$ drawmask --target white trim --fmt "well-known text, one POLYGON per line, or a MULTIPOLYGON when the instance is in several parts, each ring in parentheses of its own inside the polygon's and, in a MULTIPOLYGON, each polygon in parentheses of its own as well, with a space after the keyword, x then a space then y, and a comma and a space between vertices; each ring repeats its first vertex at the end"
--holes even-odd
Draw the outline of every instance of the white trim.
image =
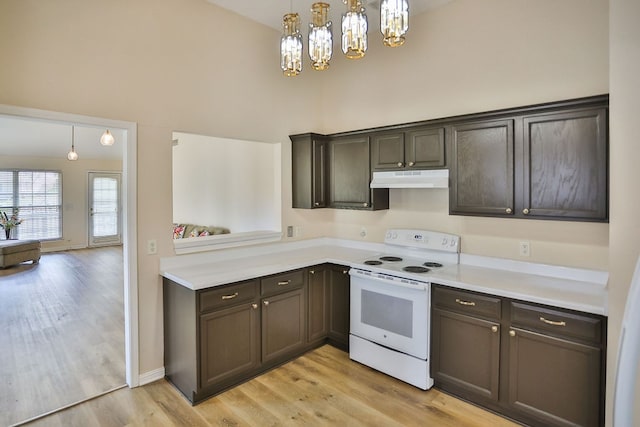
POLYGON ((174 248, 177 255, 238 247, 280 241, 283 234, 279 231, 253 231, 251 232, 246 232, 197 237, 178 239, 174 239, 174 248))
POLYGON ((130 388, 139 385, 139 361, 138 281, 137 242, 137 123, 131 122, 51 111, 0 104, 0 114, 12 116, 20 116, 40 120, 66 123, 70 124, 80 124, 108 128, 118 128, 126 130, 126 139, 123 143, 122 178, 123 209, 126 213, 123 219, 124 297, 125 341, 126 382, 130 388))
POLYGON ((142 386, 161 379, 165 378, 165 368, 163 367, 157 369, 140 374, 138 380, 138 386, 142 386))

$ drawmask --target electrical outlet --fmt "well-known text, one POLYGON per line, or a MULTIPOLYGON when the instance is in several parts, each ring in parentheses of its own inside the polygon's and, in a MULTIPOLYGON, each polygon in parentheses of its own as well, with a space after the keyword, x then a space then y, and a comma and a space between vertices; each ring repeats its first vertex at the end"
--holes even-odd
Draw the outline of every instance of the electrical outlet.
POLYGON ((286 233, 288 238, 292 238, 294 235, 294 230, 293 226, 287 226, 287 233, 286 233))
POLYGON ((367 229, 364 227, 362 227, 360 231, 360 237, 365 238, 366 238, 367 234, 367 229))
POLYGON ((157 241, 154 239, 152 239, 147 241, 147 254, 156 254, 157 252, 157 241))
POLYGON ((527 257, 531 256, 530 255, 530 242, 528 241, 521 241, 519 244, 519 250, 520 256, 527 257))

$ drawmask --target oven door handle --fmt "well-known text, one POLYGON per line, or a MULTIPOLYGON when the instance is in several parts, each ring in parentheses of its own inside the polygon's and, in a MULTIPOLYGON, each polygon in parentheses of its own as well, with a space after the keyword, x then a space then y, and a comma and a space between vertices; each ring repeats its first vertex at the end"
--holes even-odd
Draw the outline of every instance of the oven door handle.
POLYGON ((370 275, 365 273, 361 270, 350 268, 349 274, 355 278, 359 278, 361 280, 367 280, 374 281, 378 283, 385 284, 391 286, 398 286, 410 289, 416 291, 427 291, 429 283, 421 282, 416 281, 417 285, 415 284, 410 284, 401 282, 399 277, 398 280, 389 280, 383 277, 380 277, 377 273, 373 273, 370 275))

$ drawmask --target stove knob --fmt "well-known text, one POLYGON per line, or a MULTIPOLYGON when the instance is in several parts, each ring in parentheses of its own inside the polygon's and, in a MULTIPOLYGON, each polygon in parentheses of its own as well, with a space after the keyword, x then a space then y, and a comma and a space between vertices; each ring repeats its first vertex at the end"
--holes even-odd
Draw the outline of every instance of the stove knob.
POLYGON ((392 239, 396 239, 398 237, 397 232, 393 232, 392 235, 392 239))
POLYGON ((390 239, 392 235, 391 232, 387 232, 386 234, 386 238, 389 239, 390 239))
POLYGON ((445 246, 448 244, 448 240, 447 238, 443 238, 442 245, 445 246))

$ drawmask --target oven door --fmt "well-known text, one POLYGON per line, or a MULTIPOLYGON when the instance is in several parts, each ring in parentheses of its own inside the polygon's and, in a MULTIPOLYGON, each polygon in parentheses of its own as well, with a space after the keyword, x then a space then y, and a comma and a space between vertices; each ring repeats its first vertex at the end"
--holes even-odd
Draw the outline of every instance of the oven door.
POLYGON ((363 277, 357 274, 351 274, 350 295, 351 299, 350 308, 350 333, 359 337, 398 351, 426 360, 428 355, 429 315, 429 284, 425 283, 420 286, 411 287, 395 284, 384 279, 376 277, 363 277))

